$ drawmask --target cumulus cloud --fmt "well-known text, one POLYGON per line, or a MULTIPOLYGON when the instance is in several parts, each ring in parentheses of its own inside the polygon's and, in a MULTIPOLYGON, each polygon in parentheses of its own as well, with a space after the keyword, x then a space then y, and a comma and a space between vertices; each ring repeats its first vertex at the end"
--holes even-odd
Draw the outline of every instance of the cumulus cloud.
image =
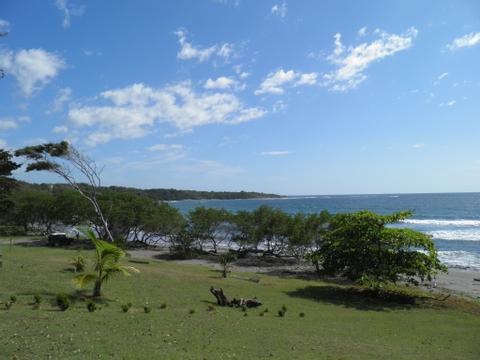
POLYGON ((55 5, 59 11, 61 11, 63 15, 63 18, 62 27, 66 29, 70 27, 71 23, 71 17, 74 16, 81 16, 83 15, 85 11, 85 7, 83 6, 76 5, 72 4, 69 4, 69 0, 56 0, 55 5))
POLYGON ((367 78, 365 71, 371 64, 396 53, 407 49, 411 47, 418 33, 415 28, 411 28, 402 34, 391 34, 377 30, 375 33, 380 37, 376 40, 369 43, 365 42, 355 47, 351 46, 347 48, 342 44, 340 32, 334 35, 334 50, 327 58, 337 69, 324 75, 324 85, 335 91, 347 91, 355 88, 367 78))
POLYGON ((196 46, 192 43, 188 41, 187 34, 186 30, 180 29, 175 32, 175 35, 177 35, 180 46, 180 50, 177 54, 177 58, 184 60, 188 60, 195 59, 200 62, 205 61, 213 57, 217 57, 227 61, 234 55, 234 45, 229 43, 217 44, 213 45, 209 47, 204 47, 196 46))
POLYGON ((263 117, 267 113, 263 109, 255 107, 246 107, 236 95, 216 92, 200 93, 195 91, 190 82, 183 82, 158 89, 150 87, 140 83, 123 88, 102 92, 98 97, 100 102, 104 102, 108 104, 88 105, 78 105, 70 109, 68 115, 69 122, 75 127, 93 129, 86 142, 92 145, 107 142, 116 138, 125 139, 142 137, 153 131, 154 124, 161 123, 169 124, 183 132, 190 131, 196 127, 212 124, 228 124, 233 125, 263 117))
POLYGON ((183 145, 179 144, 168 144, 160 143, 158 144, 153 145, 149 147, 148 146, 148 150, 153 152, 157 151, 176 150, 181 150, 184 148, 183 145))
POLYGON ((285 156, 290 154, 290 152, 288 151, 264 151, 266 152, 261 152, 261 155, 264 156, 285 156))
POLYGON ((456 100, 450 100, 452 101, 444 102, 440 103, 439 106, 442 107, 451 107, 455 105, 456 104, 456 100))
POLYGON ((69 130, 68 127, 64 126, 55 126, 52 131, 56 134, 64 134, 68 133, 69 130))
POLYGON ((210 79, 210 78, 205 82, 204 87, 204 88, 209 89, 227 89, 232 87, 236 85, 237 83, 235 80, 229 77, 222 76, 215 79, 210 79))
POLYGON ((468 47, 472 47, 477 45, 480 44, 480 32, 474 33, 472 32, 461 37, 454 39, 453 42, 446 46, 452 51, 461 48, 468 47))
POLYGON ((48 113, 54 113, 59 112, 63 110, 66 103, 68 103, 71 99, 72 92, 71 88, 67 87, 59 90, 52 104, 50 110, 49 108, 48 113))
POLYGON ((65 61, 59 56, 39 48, 40 49, 23 49, 17 52, 7 50, 0 53, 0 67, 15 78, 23 94, 28 97, 32 95, 35 91, 40 89, 58 75, 61 70, 65 68, 65 61))
POLYGON ((0 131, 2 131, 14 129, 18 127, 18 126, 17 122, 10 118, 1 118, 0 121, 0 131))
POLYGON ((281 4, 275 4, 271 9, 271 14, 278 16, 281 18, 285 18, 287 14, 287 4, 288 3, 284 2, 281 4))
POLYGON ((26 123, 30 122, 30 117, 28 116, 18 116, 14 117, 6 117, 0 118, 0 130, 4 131, 18 128, 20 125, 20 123, 26 123))
POLYGON ((363 27, 359 29, 357 33, 358 38, 359 37, 363 37, 367 35, 367 27, 363 27))
POLYGON ((2 19, 0 19, 0 32, 8 32, 10 27, 10 22, 6 20, 2 19))
POLYGON ((279 69, 278 71, 269 73, 260 85, 258 89, 255 91, 255 95, 270 94, 274 94, 278 95, 284 93, 284 87, 288 85, 292 86, 296 86, 315 85, 317 82, 318 73, 305 73, 297 72, 293 70, 284 71, 283 69, 279 69))

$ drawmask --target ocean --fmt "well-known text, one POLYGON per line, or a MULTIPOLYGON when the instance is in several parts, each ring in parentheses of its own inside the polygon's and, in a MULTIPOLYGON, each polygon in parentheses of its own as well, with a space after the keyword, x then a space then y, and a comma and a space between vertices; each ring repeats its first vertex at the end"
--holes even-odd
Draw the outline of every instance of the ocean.
POLYGON ((311 196, 299 196, 276 199, 226 200, 189 200, 170 202, 185 213, 199 206, 221 208, 231 211, 247 210, 252 211, 262 205, 266 205, 277 208, 291 214, 298 212, 311 213, 319 212, 325 209, 332 213, 351 212, 363 210, 368 210, 383 214, 404 210, 412 210, 414 215, 398 226, 402 226, 423 232, 432 236, 436 244, 441 261, 450 267, 460 268, 480 271, 480 193, 444 193, 440 194, 407 194, 361 195, 311 196))

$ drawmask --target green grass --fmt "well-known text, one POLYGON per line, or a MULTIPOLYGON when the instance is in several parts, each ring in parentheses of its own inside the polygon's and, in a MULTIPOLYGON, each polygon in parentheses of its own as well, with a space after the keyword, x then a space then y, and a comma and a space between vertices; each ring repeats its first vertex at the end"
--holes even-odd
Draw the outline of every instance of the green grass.
MULTIPOLYGON (((376 301, 348 288, 318 281, 258 275, 259 283, 244 280, 250 275, 237 273, 235 277, 221 279, 221 273, 202 266, 183 265, 152 260, 149 264, 133 264, 142 272, 127 278, 117 277, 104 287, 104 301, 98 303, 96 312, 88 312, 86 305, 90 291, 78 292, 71 280, 74 275, 70 270, 70 261, 77 251, 53 248, 16 246, 3 248, 3 267, 0 274, 0 359, 91 359, 95 358, 130 359, 393 359, 480 359, 480 305, 462 300, 448 300, 439 304, 431 301, 422 306, 398 305, 376 301), (222 288, 229 297, 257 297, 265 304, 257 309, 247 310, 248 317, 239 309, 217 307, 209 291, 211 285, 222 288), (63 312, 53 305, 55 297, 60 291, 72 295, 74 302, 71 308, 63 312), (4 303, 8 302, 12 294, 18 298, 9 310, 4 310, 4 303), (43 298, 38 310, 32 305, 35 293, 43 298), (121 306, 130 302, 134 304, 127 313, 122 312, 121 306), (283 317, 277 316, 283 305, 288 309, 283 317), (144 313, 144 307, 147 302, 152 312, 144 313), (269 311, 260 316, 266 307, 269 311)), ((93 256, 91 252, 85 250, 84 255, 93 256)))

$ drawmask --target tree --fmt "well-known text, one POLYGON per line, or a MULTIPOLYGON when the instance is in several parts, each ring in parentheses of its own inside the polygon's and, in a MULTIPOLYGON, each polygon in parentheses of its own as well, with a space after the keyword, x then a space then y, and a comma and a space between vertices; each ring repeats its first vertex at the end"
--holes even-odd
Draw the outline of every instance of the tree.
POLYGON ((184 227, 186 221, 180 210, 171 206, 167 203, 161 203, 155 206, 154 211, 147 216, 143 224, 138 240, 139 240, 145 243, 150 243, 155 245, 162 241, 167 242, 171 242, 184 227))
POLYGON ((120 273, 126 276, 129 276, 131 272, 139 272, 139 270, 133 267, 128 267, 120 265, 121 258, 125 256, 125 252, 113 244, 96 238, 95 234, 90 230, 87 235, 95 248, 94 272, 78 275, 74 279, 78 286, 83 287, 89 283, 94 283, 93 296, 96 297, 100 297, 101 293, 102 285, 114 275, 120 273))
POLYGON ((386 227, 390 224, 397 223, 413 214, 409 212, 398 212, 391 215, 380 215, 367 211, 348 214, 338 214, 332 217, 329 232, 320 250, 323 260, 322 265, 327 273, 343 275, 352 280, 371 285, 376 287, 389 282, 395 283, 402 280, 408 283, 418 284, 418 278, 422 281, 426 279, 430 280, 439 271, 446 271, 446 267, 440 263, 434 244, 430 236, 410 229, 386 227))
POLYGON ((58 143, 49 143, 33 146, 29 146, 15 151, 15 156, 24 156, 30 163, 26 166, 26 171, 46 171, 54 173, 62 178, 73 188, 81 194, 84 198, 90 202, 103 227, 107 237, 112 243, 114 239, 109 229, 108 220, 103 211, 97 199, 101 186, 101 179, 100 177, 102 169, 98 168, 94 161, 85 156, 67 142, 63 141, 58 143), (76 174, 81 174, 87 180, 87 184, 80 184, 76 178, 76 174))
POLYGON ((205 243, 211 243, 214 253, 216 253, 220 244, 231 237, 232 227, 230 222, 231 214, 224 209, 207 208, 203 207, 198 207, 188 214, 189 228, 193 236, 198 243, 201 250, 202 250, 205 243))
POLYGON ((5 220, 7 214, 10 214, 13 205, 11 200, 9 197, 10 193, 16 186, 16 181, 11 178, 12 172, 20 167, 20 165, 13 161, 11 153, 5 150, 0 149, 0 220, 5 220))
POLYGON ((263 254, 278 255, 282 254, 288 246, 289 230, 290 216, 281 210, 272 208, 268 206, 262 205, 252 213, 255 226, 254 236, 255 236, 257 244, 262 244, 264 248, 263 250, 263 254))

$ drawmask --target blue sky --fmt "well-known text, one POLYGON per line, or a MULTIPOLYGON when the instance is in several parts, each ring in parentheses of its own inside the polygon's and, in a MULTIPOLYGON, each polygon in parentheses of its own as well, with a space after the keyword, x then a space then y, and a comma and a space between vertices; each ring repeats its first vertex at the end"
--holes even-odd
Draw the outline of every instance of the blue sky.
MULTIPOLYGON (((40 142, 66 139, 104 166, 104 183, 146 188, 159 187, 211 190, 251 190, 289 194, 324 194, 480 191, 480 118, 480 5, 478 1, 321 1, 192 0, 188 1, 98 1, 76 0, 26 1, 3 0, 0 4, 0 30, 10 34, 0 39, 0 66, 7 74, 0 82, 0 147, 15 148, 40 142)), ((32 181, 55 181, 51 175, 17 173, 16 177, 32 181)))

